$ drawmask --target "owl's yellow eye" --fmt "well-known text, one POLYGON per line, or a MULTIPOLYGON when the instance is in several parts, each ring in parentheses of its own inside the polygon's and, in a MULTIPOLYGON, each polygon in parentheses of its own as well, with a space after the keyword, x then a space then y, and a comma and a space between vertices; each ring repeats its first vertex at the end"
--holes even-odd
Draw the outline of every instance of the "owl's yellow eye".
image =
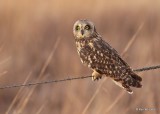
POLYGON ((80 30, 80 26, 77 25, 75 29, 78 30, 80 30))
POLYGON ((88 25, 86 25, 85 28, 86 30, 90 30, 91 27, 88 25))

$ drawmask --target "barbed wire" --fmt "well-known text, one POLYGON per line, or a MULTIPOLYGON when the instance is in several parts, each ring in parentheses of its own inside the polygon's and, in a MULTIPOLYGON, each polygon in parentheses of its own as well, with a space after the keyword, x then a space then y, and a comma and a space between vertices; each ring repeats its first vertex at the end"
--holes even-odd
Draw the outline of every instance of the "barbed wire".
POLYGON ((160 65, 156 65, 154 66, 145 67, 136 69, 132 70, 135 72, 141 72, 151 70, 159 69, 160 67, 160 65))
MULTIPOLYGON (((1 91, 3 89, 15 88, 22 87, 26 87, 40 85, 48 84, 53 83, 66 82, 64 81, 78 80, 83 79, 90 78, 93 76, 83 76, 79 77, 71 77, 63 79, 55 80, 50 80, 38 82, 32 82, 24 84, 16 84, 10 85, 0 86, 1 91)), ((147 71, 151 70, 160 69, 160 65, 155 65, 157 66, 153 66, 145 67, 132 70, 135 72, 140 72, 147 71)))

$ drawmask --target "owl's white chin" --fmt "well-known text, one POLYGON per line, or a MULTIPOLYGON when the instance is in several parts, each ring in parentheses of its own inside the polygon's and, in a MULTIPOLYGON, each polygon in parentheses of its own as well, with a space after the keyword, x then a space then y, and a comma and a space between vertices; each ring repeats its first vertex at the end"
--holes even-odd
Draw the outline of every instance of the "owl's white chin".
POLYGON ((92 37, 89 37, 85 35, 79 35, 74 38, 79 39, 86 39, 87 40, 91 38, 92 37))
POLYGON ((85 38, 85 36, 83 35, 80 36, 79 34, 77 37, 76 35, 76 38, 81 39, 85 38))

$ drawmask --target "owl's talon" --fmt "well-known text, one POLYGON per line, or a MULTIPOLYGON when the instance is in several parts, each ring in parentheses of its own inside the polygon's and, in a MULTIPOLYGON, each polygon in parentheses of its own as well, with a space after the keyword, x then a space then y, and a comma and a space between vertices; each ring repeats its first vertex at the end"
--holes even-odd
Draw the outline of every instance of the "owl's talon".
POLYGON ((96 81, 97 79, 97 81, 103 77, 94 77, 93 75, 92 80, 92 81, 96 81))
POLYGON ((96 81, 97 79, 97 81, 102 78, 102 75, 95 71, 92 73, 92 81, 96 81))

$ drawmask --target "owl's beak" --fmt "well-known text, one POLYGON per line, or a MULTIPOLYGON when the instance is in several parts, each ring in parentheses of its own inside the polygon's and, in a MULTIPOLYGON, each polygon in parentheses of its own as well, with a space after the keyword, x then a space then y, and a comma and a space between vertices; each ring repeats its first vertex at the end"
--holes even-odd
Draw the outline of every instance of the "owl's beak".
POLYGON ((81 34, 83 37, 84 33, 84 30, 81 30, 81 34))

